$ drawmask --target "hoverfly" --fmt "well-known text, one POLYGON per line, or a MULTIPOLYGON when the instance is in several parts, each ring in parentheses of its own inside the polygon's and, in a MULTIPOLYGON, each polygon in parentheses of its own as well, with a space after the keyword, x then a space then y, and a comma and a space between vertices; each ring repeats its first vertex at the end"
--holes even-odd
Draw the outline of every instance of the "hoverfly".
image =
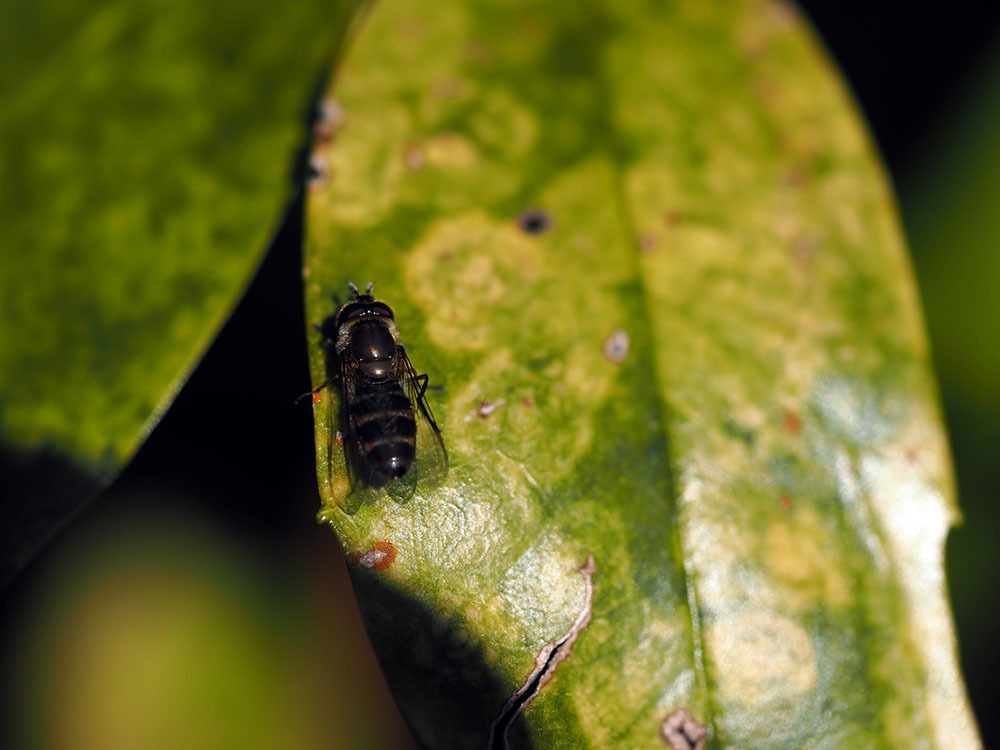
POLYGON ((441 434, 426 398, 428 376, 416 372, 400 341, 393 310, 385 303, 372 297, 373 283, 369 283, 362 294, 353 283, 348 283, 354 298, 339 308, 323 327, 323 346, 327 351, 329 380, 310 393, 317 393, 337 382, 340 386, 341 431, 351 488, 348 501, 342 506, 347 513, 354 513, 366 498, 377 495, 383 488, 392 496, 404 500, 413 494, 417 481, 425 484, 437 482, 447 473, 447 455, 441 434))

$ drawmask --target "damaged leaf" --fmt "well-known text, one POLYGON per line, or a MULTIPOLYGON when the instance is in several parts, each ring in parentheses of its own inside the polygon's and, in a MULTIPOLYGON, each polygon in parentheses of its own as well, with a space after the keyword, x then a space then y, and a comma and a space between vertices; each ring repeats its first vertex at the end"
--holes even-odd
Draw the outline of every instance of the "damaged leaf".
MULTIPOLYGON (((953 629, 944 594, 941 545, 958 512, 917 301, 889 186, 852 104, 809 31, 791 7, 780 3, 442 2, 432 15, 416 0, 376 4, 333 84, 326 108, 339 116, 317 139, 307 221, 306 288, 309 323, 322 327, 353 280, 393 307, 401 340, 419 373, 441 389, 426 392, 449 448, 450 470, 442 485, 421 487, 407 500, 383 493, 352 511, 336 389, 314 405, 322 511, 349 555, 389 543, 396 552, 391 567, 351 565, 359 601, 396 698, 421 743, 434 748, 482 748, 506 720, 509 747, 932 747, 976 747, 978 740, 955 661, 953 629), (581 577, 580 563, 590 558, 596 572, 581 577)), ((311 370, 317 386, 333 374, 314 333, 311 370)))

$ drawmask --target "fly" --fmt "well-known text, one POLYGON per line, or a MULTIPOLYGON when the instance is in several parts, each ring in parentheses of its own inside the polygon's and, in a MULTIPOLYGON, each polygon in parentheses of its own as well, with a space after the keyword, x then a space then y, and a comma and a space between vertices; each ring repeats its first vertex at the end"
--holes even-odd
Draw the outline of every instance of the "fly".
POLYGON ((351 481, 350 499, 343 507, 349 513, 354 513, 366 497, 376 494, 383 488, 390 494, 404 500, 413 494, 417 481, 428 482, 439 480, 447 471, 447 455, 439 429, 426 398, 428 375, 417 373, 401 344, 393 310, 385 303, 372 297, 373 284, 369 283, 363 293, 351 282, 348 287, 355 297, 342 306, 333 318, 333 327, 324 326, 323 346, 328 352, 329 381, 313 390, 314 394, 335 383, 341 388, 341 430, 346 461, 351 481))

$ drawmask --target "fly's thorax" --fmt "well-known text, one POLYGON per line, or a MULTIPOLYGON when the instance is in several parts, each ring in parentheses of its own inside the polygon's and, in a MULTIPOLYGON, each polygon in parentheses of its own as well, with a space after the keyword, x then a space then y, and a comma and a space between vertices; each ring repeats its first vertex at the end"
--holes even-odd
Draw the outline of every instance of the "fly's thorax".
POLYGON ((336 348, 337 355, 344 361, 352 363, 363 376, 371 380, 383 380, 393 376, 399 343, 397 329, 392 319, 382 315, 373 314, 344 321, 339 327, 336 348))

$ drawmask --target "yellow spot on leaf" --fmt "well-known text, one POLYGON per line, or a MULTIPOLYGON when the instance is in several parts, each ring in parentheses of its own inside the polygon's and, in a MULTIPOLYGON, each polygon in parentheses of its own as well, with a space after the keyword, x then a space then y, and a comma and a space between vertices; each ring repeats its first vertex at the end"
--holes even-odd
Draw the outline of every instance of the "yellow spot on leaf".
POLYGON ((784 584, 788 590, 788 601, 798 608, 824 604, 834 609, 850 604, 853 584, 844 571, 843 562, 834 555, 838 549, 834 536, 824 524, 822 519, 813 509, 803 509, 790 519, 780 519, 769 527, 764 544, 764 560, 779 584, 784 584))
POLYGON ((511 224, 491 219, 480 211, 461 216, 445 219, 432 226, 425 237, 410 253, 408 273, 416 297, 427 303, 425 307, 431 313, 426 326, 435 345, 447 350, 479 350, 491 345, 490 332, 495 331, 498 310, 510 306, 519 295, 510 293, 527 288, 536 274, 539 250, 511 224))
POLYGON ((766 613, 760 613, 726 619, 710 626, 707 631, 707 650, 722 693, 730 698, 764 708, 763 704, 786 701, 790 694, 803 694, 816 686, 817 668, 815 651, 806 631, 791 619, 766 613))
POLYGON ((465 168, 473 166, 479 161, 479 155, 473 143, 466 138, 456 133, 442 133, 429 138, 424 147, 424 156, 429 166, 441 168, 465 168))

